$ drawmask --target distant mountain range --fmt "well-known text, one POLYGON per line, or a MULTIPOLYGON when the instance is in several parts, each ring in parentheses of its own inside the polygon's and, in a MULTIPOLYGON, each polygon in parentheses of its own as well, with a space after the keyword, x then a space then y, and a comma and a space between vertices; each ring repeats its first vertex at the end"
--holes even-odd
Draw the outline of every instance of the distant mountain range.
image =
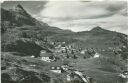
MULTIPOLYGON (((19 3, 14 9, 6 10, 2 8, 1 11, 1 22, 2 28, 1 26, 2 38, 2 50, 5 51, 10 51, 9 49, 12 49, 12 44, 16 45, 16 42, 20 40, 23 43, 27 43, 22 40, 24 39, 28 41, 27 42, 29 41, 29 44, 34 44, 30 41, 33 39, 41 41, 45 39, 46 38, 51 41, 55 42, 59 41, 61 42, 65 42, 70 45, 72 45, 77 48, 102 48, 115 47, 119 47, 124 45, 125 44, 121 41, 124 40, 127 35, 120 33, 112 31, 106 30, 98 26, 93 28, 92 30, 88 31, 77 32, 73 32, 68 30, 63 30, 57 27, 49 26, 48 24, 38 20, 34 18, 29 14, 27 12, 19 3)), ((42 48, 40 50, 40 46, 37 45, 37 48, 39 48, 38 53, 42 48)), ((12 51, 15 51, 16 47, 15 49, 14 46, 13 47, 14 50, 10 50, 12 51)), ((48 48, 46 45, 44 48, 48 48)), ((26 45, 28 44, 24 44, 22 45, 26 45)), ((35 43, 34 45, 36 45, 35 43)))

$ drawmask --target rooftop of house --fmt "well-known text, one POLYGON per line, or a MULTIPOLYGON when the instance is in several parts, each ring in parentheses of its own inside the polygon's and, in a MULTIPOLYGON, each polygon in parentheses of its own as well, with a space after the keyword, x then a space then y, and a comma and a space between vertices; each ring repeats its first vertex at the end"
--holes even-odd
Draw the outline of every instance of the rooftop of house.
POLYGON ((50 69, 53 70, 61 70, 61 66, 51 66, 50 69))

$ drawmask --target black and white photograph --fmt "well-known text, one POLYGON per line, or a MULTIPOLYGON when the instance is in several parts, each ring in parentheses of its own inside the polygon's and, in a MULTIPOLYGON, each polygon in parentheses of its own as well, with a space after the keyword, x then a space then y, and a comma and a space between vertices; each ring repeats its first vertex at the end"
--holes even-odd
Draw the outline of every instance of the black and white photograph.
POLYGON ((1 64, 1 83, 128 83, 128 1, 124 0, 14 0, 2 1, 0 3, 1 9, 0 7, 1 23, 0 21, 1 27, 1 64))

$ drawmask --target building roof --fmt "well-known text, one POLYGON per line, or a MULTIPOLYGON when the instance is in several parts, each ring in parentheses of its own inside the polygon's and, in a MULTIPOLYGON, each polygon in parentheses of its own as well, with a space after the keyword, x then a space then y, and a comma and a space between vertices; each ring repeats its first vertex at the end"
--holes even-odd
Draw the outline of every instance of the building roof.
POLYGON ((50 69, 53 70, 61 70, 61 66, 51 66, 50 69))

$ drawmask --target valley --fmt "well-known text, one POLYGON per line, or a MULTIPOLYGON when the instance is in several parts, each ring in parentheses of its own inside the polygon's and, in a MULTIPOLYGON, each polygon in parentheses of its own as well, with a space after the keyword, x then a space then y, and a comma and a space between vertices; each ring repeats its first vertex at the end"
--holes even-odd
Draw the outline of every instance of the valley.
POLYGON ((75 32, 67 30, 63 30, 57 27, 55 27, 51 26, 46 23, 38 21, 37 19, 32 17, 22 6, 23 5, 18 4, 14 9, 7 10, 3 8, 1 10, 1 77, 2 83, 124 83, 128 80, 119 76, 122 72, 127 71, 128 49, 128 35, 121 33, 113 31, 106 30, 99 26, 94 27, 93 29, 89 31, 75 32), (89 80, 89 82, 86 82, 80 79, 83 78, 83 77, 89 80), (76 75, 75 71, 79 72, 80 73, 76 75), (78 75, 82 72, 82 76, 78 75))

